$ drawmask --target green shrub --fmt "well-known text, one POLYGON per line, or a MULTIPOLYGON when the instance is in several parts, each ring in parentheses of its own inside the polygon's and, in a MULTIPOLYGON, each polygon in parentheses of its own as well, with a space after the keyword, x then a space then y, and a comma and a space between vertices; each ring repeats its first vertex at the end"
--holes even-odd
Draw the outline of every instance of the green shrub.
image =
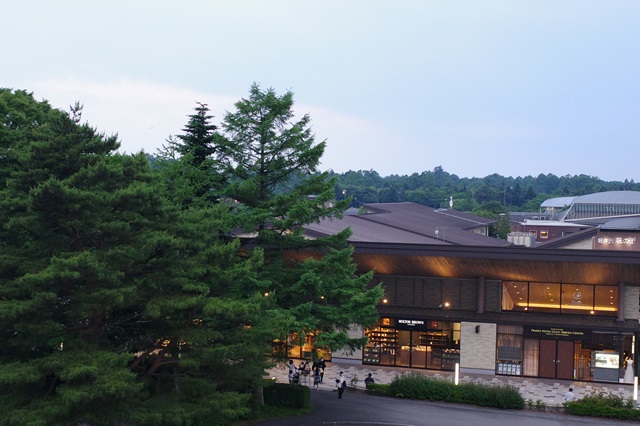
POLYGON ((372 390, 392 396, 416 399, 422 399, 434 401, 442 401, 468 404, 505 409, 522 409, 525 405, 524 399, 515 387, 504 385, 489 385, 470 383, 456 385, 446 381, 429 378, 416 373, 407 373, 396 377, 386 389, 378 386, 372 386, 372 390))
POLYGON ((385 395, 391 395, 390 390, 389 392, 390 384, 385 384, 371 383, 366 385, 366 387, 368 391, 385 395))
POLYGON ((624 420, 640 420, 640 411, 634 409, 634 402, 630 399, 626 400, 619 396, 611 394, 597 393, 586 396, 582 399, 571 402, 564 403, 565 412, 571 414, 581 416, 601 417, 624 420))
POLYGON ((310 402, 310 388, 306 386, 276 383, 265 387, 263 392, 264 396, 265 404, 276 406, 298 408, 305 408, 309 406, 310 402))

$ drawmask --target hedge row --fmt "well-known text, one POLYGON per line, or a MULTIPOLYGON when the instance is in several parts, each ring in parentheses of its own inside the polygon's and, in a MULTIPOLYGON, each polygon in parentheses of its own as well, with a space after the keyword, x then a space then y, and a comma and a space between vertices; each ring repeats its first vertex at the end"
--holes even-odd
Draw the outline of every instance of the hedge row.
POLYGON ((456 385, 446 381, 429 378, 415 373, 408 373, 397 376, 389 385, 372 384, 367 387, 371 391, 384 394, 389 396, 467 404, 506 409, 523 409, 526 403, 516 387, 505 385, 490 385, 471 383, 463 383, 456 385))
POLYGON ((633 400, 630 399, 626 400, 619 396, 610 394, 596 393, 572 402, 564 403, 566 413, 581 416, 599 417, 623 420, 640 420, 640 411, 635 409, 633 400))

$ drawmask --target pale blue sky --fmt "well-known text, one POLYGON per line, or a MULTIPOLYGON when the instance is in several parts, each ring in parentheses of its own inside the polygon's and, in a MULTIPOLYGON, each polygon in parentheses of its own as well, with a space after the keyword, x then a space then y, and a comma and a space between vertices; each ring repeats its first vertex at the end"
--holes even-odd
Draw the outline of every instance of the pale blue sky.
POLYGON ((321 168, 342 172, 349 170, 375 170, 382 175, 418 173, 439 166, 462 177, 481 177, 494 173, 506 176, 586 174, 608 180, 640 179, 640 10, 640 1, 477 0, 459 1, 293 0, 149 1, 20 0, 2 5, 0 86, 32 91, 37 99, 46 99, 62 110, 77 100, 85 105, 83 118, 103 132, 119 134, 124 152, 155 152, 170 134, 179 134, 197 101, 209 104, 218 122, 235 101, 246 96, 253 81, 282 93, 290 89, 295 93, 297 114, 310 113, 317 141, 328 141, 321 168))

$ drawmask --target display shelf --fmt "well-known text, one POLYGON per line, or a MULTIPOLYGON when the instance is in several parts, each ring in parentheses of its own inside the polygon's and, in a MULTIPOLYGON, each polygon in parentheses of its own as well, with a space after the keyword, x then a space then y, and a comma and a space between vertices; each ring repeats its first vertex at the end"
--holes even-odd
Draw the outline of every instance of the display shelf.
POLYGON ((368 338, 368 342, 363 351, 363 362, 371 364, 380 364, 382 359, 383 361, 395 355, 397 338, 397 333, 395 329, 378 327, 367 330, 366 334, 368 338))
POLYGON ((421 345, 428 346, 435 348, 445 348, 446 344, 447 336, 440 332, 424 332, 420 334, 420 341, 421 345))
POLYGON ((380 362, 380 348, 372 347, 365 347, 363 353, 363 362, 369 364, 379 364, 380 362))
POLYGON ((455 367, 455 364, 460 362, 460 354, 459 350, 455 349, 445 349, 442 353, 442 370, 449 371, 454 371, 455 367))

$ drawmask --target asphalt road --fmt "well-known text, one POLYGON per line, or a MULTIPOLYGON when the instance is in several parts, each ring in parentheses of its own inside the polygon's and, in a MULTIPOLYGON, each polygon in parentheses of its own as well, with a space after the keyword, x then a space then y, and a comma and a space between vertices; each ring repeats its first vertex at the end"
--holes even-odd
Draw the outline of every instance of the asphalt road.
POLYGON ((510 425, 525 426, 581 426, 588 425, 609 426, 636 425, 639 423, 572 416, 561 414, 545 413, 523 410, 502 410, 455 404, 438 403, 385 397, 350 391, 345 392, 342 399, 337 399, 337 392, 319 391, 312 391, 311 402, 315 409, 313 413, 300 416, 260 422, 255 424, 260 426, 339 425, 362 426, 366 425, 421 426, 451 426, 462 425, 485 426, 510 425))

